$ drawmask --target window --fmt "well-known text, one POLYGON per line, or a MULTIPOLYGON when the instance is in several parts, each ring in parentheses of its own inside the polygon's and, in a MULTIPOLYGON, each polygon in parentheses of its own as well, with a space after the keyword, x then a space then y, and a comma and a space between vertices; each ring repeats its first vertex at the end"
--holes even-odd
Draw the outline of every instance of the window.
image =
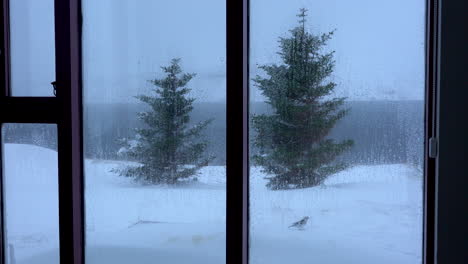
POLYGON ((55 63, 54 22, 54 0, 38 1, 24 0, 22 1, 11 1, 10 6, 10 39, 11 51, 10 55, 11 59, 11 88, 13 96, 53 96, 53 88, 50 83, 55 80, 55 63))
POLYGON ((57 141, 56 126, 48 124, 3 124, 2 129, 3 158, 4 163, 3 172, 4 196, 4 227, 5 237, 6 263, 30 263, 32 259, 39 258, 50 263, 59 263, 58 187, 57 156, 57 141))
POLYGON ((386 1, 274 1, 252 0, 250 4, 250 181, 250 263, 422 263, 424 159, 424 115, 425 69, 424 40, 425 2, 386 1))
MULTIPOLYGON (((466 181, 463 172, 466 131, 459 119, 466 110, 467 89, 453 89, 467 82, 461 62, 467 61, 463 18, 467 1, 427 0, 401 3, 384 1, 357 1, 350 5, 344 1, 274 1, 250 0, 203 1, 195 5, 192 1, 94 1, 78 0, 49 1, 40 6, 32 1, 1 0, 0 79, 1 168, 0 263, 95 263, 100 261, 151 263, 157 259, 187 263, 242 263, 285 262, 300 263, 318 259, 340 264, 340 256, 356 262, 463 263, 466 227, 463 214, 466 181), (278 37, 290 38, 301 6, 310 9, 306 20, 313 35, 337 29, 322 52, 334 51, 335 67, 327 80, 336 82, 336 93, 318 102, 324 103, 336 96, 347 97, 341 107, 352 109, 340 118, 325 139, 353 140, 348 149, 328 163, 334 166, 342 161, 353 167, 320 167, 326 178, 283 182, 273 177, 290 169, 259 164, 275 153, 268 128, 254 117, 269 119, 273 110, 264 107, 271 94, 264 94, 272 73, 279 82, 288 67, 269 72, 267 67, 282 66, 278 37), (221 146, 199 148, 219 158, 199 166, 213 171, 208 179, 201 176, 173 182, 177 187, 169 187, 170 176, 148 180, 159 184, 145 186, 131 178, 120 177, 119 168, 144 168, 145 162, 156 157, 151 151, 144 157, 122 158, 129 140, 113 142, 114 138, 137 138, 138 132, 129 132, 128 128, 151 129, 151 124, 126 123, 137 112, 143 112, 142 116, 161 117, 151 112, 152 106, 135 110, 124 103, 140 101, 130 96, 150 93, 165 83, 182 84, 200 93, 188 93, 195 98, 189 124, 226 116, 217 126, 201 126, 207 141, 217 141, 221 146), (13 202, 25 198, 18 190, 24 187, 14 173, 34 170, 18 164, 47 164, 51 173, 36 170, 49 178, 33 189, 36 199, 27 205, 13 202), (58 221, 58 225, 23 227, 27 221, 10 212, 58 221), (178 64, 187 74, 183 82, 173 76, 164 81, 170 70, 158 67, 178 64), (31 246, 15 234, 27 235, 37 229, 45 239, 31 246), (31 159, 12 145, 17 142, 36 153, 31 159), (216 103, 221 105, 215 110, 201 107, 195 103, 216 103), (40 216, 33 203, 50 210, 50 214, 40 216), (104 103, 121 103, 116 109, 105 108, 104 103), (391 88, 403 79, 406 89, 391 88), (31 53, 31 46, 37 46, 41 54, 31 53), (385 27, 385 34, 371 29, 385 27), (56 185, 56 192, 42 192, 56 185), (23 38, 34 39, 29 47, 23 38), (353 133, 358 128, 367 133, 353 133), (138 199, 133 204, 130 193, 138 199), (366 62, 358 64, 356 56, 366 62), (392 101, 381 104, 381 98, 392 101), (25 159, 10 159, 19 155, 25 159), (374 142, 363 146, 365 140, 374 142)), ((174 175, 197 167, 186 161, 175 166, 161 166, 159 170, 171 169, 174 175)), ((293 94, 276 97, 287 106, 293 94)), ((28 183, 41 180, 30 173, 28 183)), ((282 111, 292 117, 301 111, 282 111)), ((139 97, 149 102, 160 102, 147 97, 139 97)), ((279 159, 270 165, 286 164, 279 159)), ((277 143, 287 137, 274 137, 277 143)))
POLYGON ((187 0, 167 1, 91 1, 83 1, 83 81, 86 236, 86 263, 168 262, 173 263, 225 263, 226 219, 226 142, 225 2, 214 0, 196 2, 187 0), (192 172, 190 166, 201 167, 192 172), (191 90, 183 94, 183 89, 191 90))

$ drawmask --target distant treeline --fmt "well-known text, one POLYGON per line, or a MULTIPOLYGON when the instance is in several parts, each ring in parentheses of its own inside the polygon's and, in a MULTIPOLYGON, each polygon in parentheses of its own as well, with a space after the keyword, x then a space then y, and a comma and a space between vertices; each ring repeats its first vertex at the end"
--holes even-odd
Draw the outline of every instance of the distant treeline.
MULTIPOLYGON (((352 150, 344 154, 340 159, 352 164, 409 163, 421 168, 423 163, 424 105, 422 101, 354 101, 346 103, 345 107, 350 109, 349 114, 342 119, 332 131, 330 138, 339 139, 352 139, 356 142, 352 150)), ((122 159, 117 153, 121 146, 118 139, 131 138, 135 135, 134 128, 141 127, 142 123, 135 117, 137 113, 145 110, 144 105, 134 104, 89 104, 84 107, 84 149, 86 158, 99 159, 122 159)), ((211 142, 206 153, 217 157, 213 160, 212 165, 225 165, 226 131, 226 108, 224 103, 199 103, 194 105, 191 118, 193 123, 211 118, 215 119, 205 130, 205 137, 211 142)), ((4 128, 4 141, 10 143, 17 143, 34 144, 54 149, 57 147, 55 126, 49 125, 10 124, 4 128)), ((251 103, 251 113, 267 113, 271 111, 266 103, 251 103)))

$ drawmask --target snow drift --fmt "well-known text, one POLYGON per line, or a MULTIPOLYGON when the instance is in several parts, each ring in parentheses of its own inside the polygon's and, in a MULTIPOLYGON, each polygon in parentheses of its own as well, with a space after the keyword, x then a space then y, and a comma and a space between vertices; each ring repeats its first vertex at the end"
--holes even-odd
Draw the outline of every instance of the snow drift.
MULTIPOLYGON (((422 243, 422 175, 420 171, 404 164, 357 166, 333 176, 322 186, 298 190, 272 191, 266 189, 264 177, 259 168, 251 168, 250 219, 251 226, 250 249, 251 263, 340 263, 389 263, 421 263, 422 243), (303 230, 289 229, 289 225, 305 216, 311 217, 303 230)), ((203 169, 197 182, 192 185, 180 187, 158 186, 143 186, 135 183, 130 179, 118 176, 110 171, 124 162, 97 160, 85 160, 86 194, 86 253, 87 263, 225 263, 225 168, 221 166, 211 166, 203 169)), ((5 144, 5 198, 7 221, 6 227, 8 244, 14 246, 16 264, 58 264, 57 173, 57 153, 51 150, 29 145, 5 144)))

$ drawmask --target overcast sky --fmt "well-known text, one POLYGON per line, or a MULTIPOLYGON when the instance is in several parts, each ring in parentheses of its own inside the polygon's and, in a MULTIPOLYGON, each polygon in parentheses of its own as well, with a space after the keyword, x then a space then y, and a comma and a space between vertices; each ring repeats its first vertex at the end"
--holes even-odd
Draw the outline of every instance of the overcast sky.
MULTIPOLYGON (((167 1, 145 0, 83 0, 83 66, 85 97, 86 102, 134 102, 133 95, 150 92, 151 86, 147 81, 161 76, 160 66, 165 65, 174 57, 181 57, 184 70, 199 74, 190 84, 194 96, 203 101, 225 101, 225 0, 175 0, 167 1)), ((309 8, 308 29, 315 34, 336 29, 336 33, 329 46, 336 51, 336 68, 332 79, 338 83, 336 94, 348 96, 350 100, 388 99, 392 100, 423 99, 424 77, 424 28, 425 0, 251 0, 251 61, 252 74, 260 73, 254 65, 278 62, 278 36, 287 36, 288 30, 296 25, 298 9, 302 7, 309 8)), ((12 82, 17 95, 33 95, 50 93, 50 82, 54 79, 53 26, 52 0, 16 0, 11 3, 12 21, 12 82), (35 87, 34 94, 29 87, 35 87)), ((258 92, 252 89, 252 99, 258 101, 264 100, 258 92)))

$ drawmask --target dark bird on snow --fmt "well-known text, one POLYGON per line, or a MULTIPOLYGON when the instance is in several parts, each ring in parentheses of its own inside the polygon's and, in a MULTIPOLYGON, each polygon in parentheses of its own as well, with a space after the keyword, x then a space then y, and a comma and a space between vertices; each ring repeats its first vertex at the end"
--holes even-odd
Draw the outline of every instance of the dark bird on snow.
POLYGON ((309 219, 308 215, 307 217, 306 215, 304 218, 299 221, 298 221, 294 223, 290 226, 288 227, 290 228, 294 227, 299 229, 303 229, 304 227, 307 223, 309 219))

